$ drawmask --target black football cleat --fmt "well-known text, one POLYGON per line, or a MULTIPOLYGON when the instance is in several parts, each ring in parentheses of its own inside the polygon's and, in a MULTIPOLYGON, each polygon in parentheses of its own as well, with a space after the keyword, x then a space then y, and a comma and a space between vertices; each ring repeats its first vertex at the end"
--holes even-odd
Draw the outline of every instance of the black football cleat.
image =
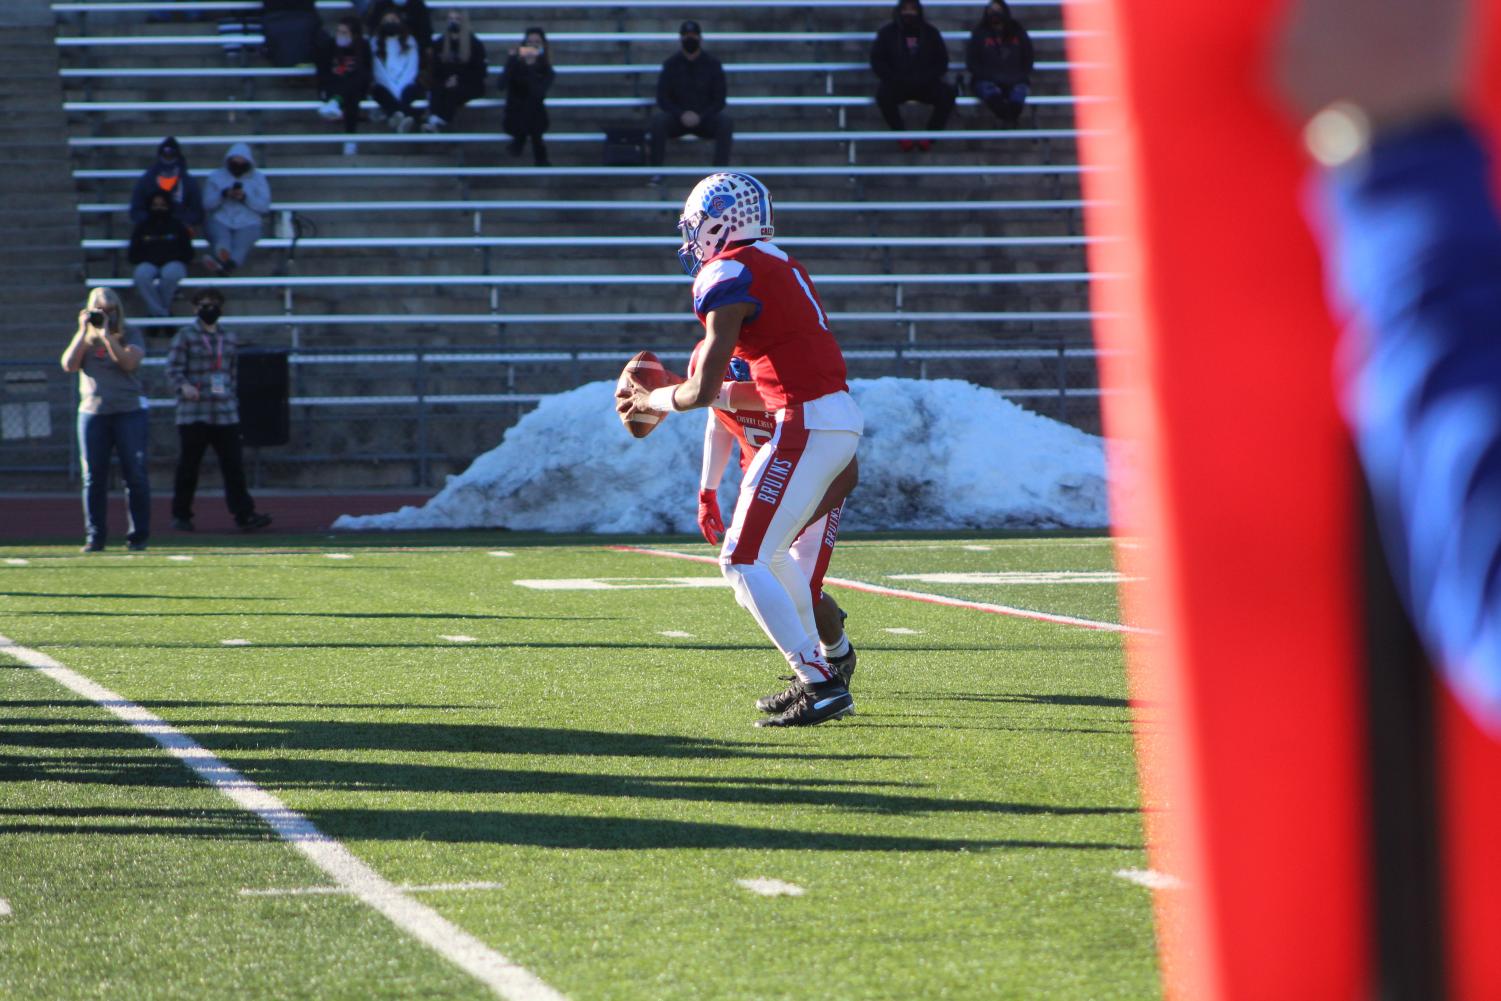
POLYGON ((849 687, 857 662, 857 655, 852 643, 849 649, 845 655, 838 657, 828 657, 829 664, 845 687, 849 687))
POLYGON ((855 710, 853 700, 847 688, 836 678, 822 683, 812 685, 804 684, 800 693, 790 707, 781 713, 757 720, 754 725, 762 727, 812 726, 850 714, 855 710))
POLYGON ((756 703, 757 709, 765 713, 777 714, 783 712, 791 706, 802 693, 803 689, 803 682, 794 675, 792 676, 782 676, 780 680, 792 682, 790 686, 778 692, 759 698, 756 703))

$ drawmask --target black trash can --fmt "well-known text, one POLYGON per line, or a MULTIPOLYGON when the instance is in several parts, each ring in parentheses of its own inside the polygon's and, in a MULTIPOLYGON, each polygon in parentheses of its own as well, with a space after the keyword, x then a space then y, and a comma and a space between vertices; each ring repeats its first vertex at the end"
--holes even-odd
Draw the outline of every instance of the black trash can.
POLYGON ((289 352, 284 349, 242 349, 238 356, 238 396, 242 437, 245 445, 255 447, 287 445, 290 441, 289 366, 289 352))

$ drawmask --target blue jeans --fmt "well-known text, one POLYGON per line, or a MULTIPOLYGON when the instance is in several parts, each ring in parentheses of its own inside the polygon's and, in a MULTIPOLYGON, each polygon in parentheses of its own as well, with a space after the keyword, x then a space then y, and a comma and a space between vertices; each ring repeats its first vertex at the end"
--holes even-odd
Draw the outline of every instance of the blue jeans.
POLYGON ((102 545, 107 540, 107 511, 109 463, 111 450, 118 454, 125 484, 129 516, 127 541, 134 543, 146 543, 150 533, 150 489, 148 473, 148 412, 145 408, 130 412, 100 415, 79 412, 78 433, 82 463, 83 499, 87 538, 102 545))

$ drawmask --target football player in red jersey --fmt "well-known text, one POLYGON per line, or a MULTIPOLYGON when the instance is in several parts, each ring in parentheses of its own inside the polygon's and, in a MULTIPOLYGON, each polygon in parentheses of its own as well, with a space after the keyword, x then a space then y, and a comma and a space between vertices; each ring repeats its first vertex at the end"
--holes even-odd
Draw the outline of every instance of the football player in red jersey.
MULTIPOLYGON (((731 448, 737 446, 743 479, 756 453, 775 433, 775 414, 769 413, 750 379, 749 369, 741 359, 732 358, 723 389, 711 406, 706 420, 697 519, 702 535, 711 544, 719 544, 725 531, 718 503, 718 489, 728 463, 731 448)), ((820 648, 841 680, 848 688, 857 663, 857 655, 844 630, 846 615, 822 585, 837 539, 845 500, 858 480, 857 464, 854 460, 834 481, 809 524, 799 534, 788 551, 791 560, 807 579, 820 648)), ((800 694, 800 686, 794 685, 757 700, 758 709, 774 714, 786 711, 800 694)), ((701 340, 690 355, 687 372, 692 375, 697 371, 705 343, 701 340)))
POLYGON ((618 404, 622 414, 644 409, 660 412, 708 407, 725 388, 720 377, 734 356, 748 363, 757 392, 776 417, 772 438, 757 451, 746 474, 719 562, 737 597, 788 660, 796 677, 787 710, 756 721, 761 726, 813 725, 848 714, 855 707, 847 688, 819 647, 809 587, 789 556, 790 547, 820 506, 831 485, 853 460, 863 428, 863 418, 847 388, 845 363, 811 279, 803 267, 773 243, 772 202, 766 186, 744 172, 720 172, 705 178, 689 193, 678 227, 685 240, 678 257, 694 280, 692 305, 706 332, 701 368, 684 382, 647 393, 638 386, 618 404))

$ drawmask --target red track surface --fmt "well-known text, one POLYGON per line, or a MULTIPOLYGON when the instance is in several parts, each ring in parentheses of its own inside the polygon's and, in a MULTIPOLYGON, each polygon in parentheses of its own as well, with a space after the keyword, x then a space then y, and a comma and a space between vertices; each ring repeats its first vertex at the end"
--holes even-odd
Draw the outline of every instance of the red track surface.
MULTIPOLYGON (((258 509, 273 516, 275 522, 265 531, 278 534, 323 532, 341 514, 370 514, 395 510, 404 505, 420 505, 430 498, 430 493, 374 493, 346 494, 282 493, 254 491, 258 509)), ((84 534, 81 495, 73 494, 0 495, 0 542, 30 542, 81 539, 84 534)), ((176 533, 171 529, 170 490, 154 492, 152 503, 152 541, 165 544, 175 539, 186 540, 216 534, 240 535, 219 491, 200 491, 195 504, 195 533, 176 533)), ((117 493, 111 496, 108 519, 110 543, 123 545, 126 528, 124 497, 117 493)))

